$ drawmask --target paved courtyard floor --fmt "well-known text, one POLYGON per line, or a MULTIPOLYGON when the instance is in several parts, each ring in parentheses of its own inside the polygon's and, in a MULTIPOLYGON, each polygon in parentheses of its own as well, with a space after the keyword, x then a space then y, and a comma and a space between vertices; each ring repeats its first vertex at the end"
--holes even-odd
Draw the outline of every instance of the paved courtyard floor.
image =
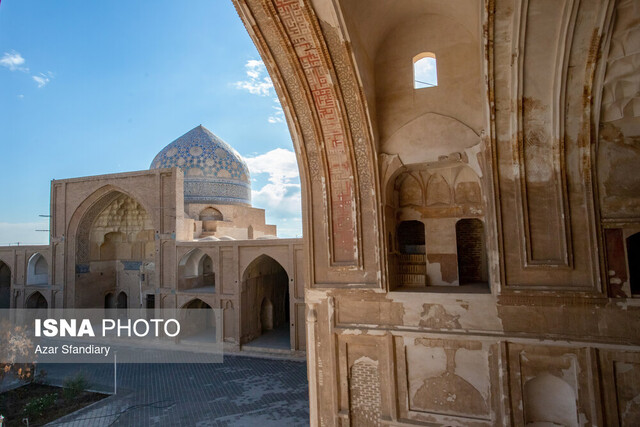
MULTIPOLYGON (((97 403, 49 424, 57 426, 258 426, 303 426, 309 424, 308 391, 305 362, 226 355, 223 363, 195 364, 119 364, 117 368, 118 378, 117 394, 108 397, 97 403)), ((49 383, 59 385, 67 377, 79 371, 84 372, 94 390, 112 393, 114 372, 112 364, 87 364, 83 365, 51 364, 38 366, 46 371, 49 383)))

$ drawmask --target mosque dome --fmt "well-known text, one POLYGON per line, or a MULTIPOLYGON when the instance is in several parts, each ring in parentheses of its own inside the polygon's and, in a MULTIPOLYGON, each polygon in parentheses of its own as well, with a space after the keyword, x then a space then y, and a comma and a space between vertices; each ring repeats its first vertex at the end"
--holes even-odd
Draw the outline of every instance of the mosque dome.
POLYGON ((238 153, 228 144, 204 127, 199 125, 167 145, 154 159, 151 164, 150 169, 178 167, 184 172, 184 203, 203 203, 234 204, 251 205, 251 197, 250 174, 246 164, 238 153))

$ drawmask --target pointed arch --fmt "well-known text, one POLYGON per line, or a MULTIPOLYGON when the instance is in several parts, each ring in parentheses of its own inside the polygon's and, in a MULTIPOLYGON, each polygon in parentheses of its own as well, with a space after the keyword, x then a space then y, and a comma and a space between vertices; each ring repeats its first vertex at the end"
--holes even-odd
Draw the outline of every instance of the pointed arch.
POLYGON ((469 167, 465 165, 459 172, 456 178, 454 186, 455 202, 458 203, 481 203, 482 201, 481 185, 480 180, 476 173, 469 167))
POLYGON ((44 309, 48 308, 48 304, 47 300, 41 292, 35 291, 29 295, 25 302, 25 308, 34 309, 44 309))
POLYGON ((438 205, 447 205, 451 204, 452 199, 450 186, 446 179, 440 174, 435 173, 429 179, 427 185, 426 204, 427 206, 438 205))
POLYGON ((213 259, 206 253, 199 248, 195 248, 183 255, 178 264, 178 289, 185 290, 194 288, 215 287, 215 275, 213 259))
POLYGON ((280 263, 266 254, 262 254, 254 259, 243 272, 242 281, 244 291, 242 292, 241 331, 241 343, 246 343, 255 339, 265 333, 275 330, 289 337, 290 343, 290 305, 289 276, 280 263))
POLYGON ((523 397, 525 423, 529 424, 544 425, 559 425, 571 427, 578 427, 578 415, 575 391, 567 382, 558 377, 547 372, 545 372, 525 382, 523 397))
POLYGON ((105 299, 104 308, 107 309, 115 309, 117 306, 116 297, 114 292, 108 292, 105 294, 104 301, 105 299))
POLYGON ((49 281, 49 276, 48 272, 49 268, 48 263, 45 257, 40 253, 34 253, 30 258, 28 262, 27 269, 27 285, 35 285, 37 286, 48 285, 49 281))
POLYGON ((208 339, 215 338, 216 330, 215 314, 211 305, 199 298, 193 298, 182 305, 180 315, 182 320, 181 324, 183 327, 181 335, 188 337, 198 336, 200 338, 208 339))
POLYGON ((411 206, 409 205, 422 206, 424 203, 424 192, 421 184, 419 178, 410 173, 403 173, 398 180, 399 183, 398 200, 400 207, 411 206))
POLYGON ((210 206, 205 208, 200 212, 199 216, 199 220, 202 221, 222 221, 223 219, 223 214, 217 209, 213 207, 210 206))
MULTIPOLYGON (((119 198, 127 198, 134 202, 146 216, 144 220, 147 224, 145 239, 152 241, 155 236, 154 230, 158 229, 152 210, 141 198, 119 187, 112 185, 107 185, 98 189, 91 194, 76 208, 69 223, 67 234, 76 236, 75 257, 77 264, 85 264, 90 262, 92 257, 99 259, 99 252, 100 246, 104 241, 104 237, 109 231, 131 233, 129 240, 133 241, 138 239, 141 230, 127 229, 120 229, 106 230, 96 242, 97 247, 92 248, 90 240, 96 240, 99 236, 92 236, 92 229, 99 216, 113 203, 119 198)), ((139 255, 150 255, 143 250, 136 248, 139 255)))
POLYGON ((118 310, 119 309, 127 309, 128 307, 128 296, 126 292, 121 290, 118 294, 116 302, 118 310))
POLYGON ((231 300, 227 300, 224 305, 223 312, 224 338, 225 341, 234 341, 236 340, 235 336, 236 326, 235 311, 233 303, 231 300))

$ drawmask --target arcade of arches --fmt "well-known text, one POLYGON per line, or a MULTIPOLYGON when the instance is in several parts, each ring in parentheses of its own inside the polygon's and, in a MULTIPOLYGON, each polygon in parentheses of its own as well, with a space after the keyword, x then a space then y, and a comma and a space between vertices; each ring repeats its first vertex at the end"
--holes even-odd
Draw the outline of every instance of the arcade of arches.
POLYGON ((248 169, 226 144, 200 125, 160 151, 149 171, 52 181, 51 244, 45 247, 0 248, 0 260, 10 268, 10 306, 24 306, 30 294, 27 262, 36 251, 47 260, 49 279, 39 290, 50 306, 104 304, 104 292, 129 290, 129 307, 145 303, 179 308, 196 298, 209 306, 223 309, 225 344, 240 346, 288 321, 291 349, 307 349, 311 425, 566 425, 640 425, 640 316, 638 264, 640 221, 640 71, 640 7, 635 0, 574 1, 570 0, 411 0, 395 1, 329 0, 232 0, 270 73, 291 130, 301 172, 304 239, 275 239, 275 227, 264 223, 264 211, 251 207, 248 169), (415 85, 414 59, 433 54, 437 85, 415 85), (86 290, 88 276, 102 284, 95 296, 86 290))
POLYGON ((207 321, 189 332, 193 339, 221 339, 228 351, 239 351, 246 345, 259 345, 250 351, 276 351, 302 356, 306 345, 304 291, 305 287, 304 254, 301 239, 279 239, 274 225, 265 224, 265 211, 251 206, 248 167, 230 146, 200 125, 175 140, 157 155, 150 170, 52 181, 51 243, 47 246, 0 247, 0 302, 3 307, 30 308, 87 308, 116 309, 119 316, 127 316, 127 310, 139 308, 156 309, 204 308, 212 311, 207 321), (179 153, 189 153, 190 161, 184 170, 171 162, 187 164, 177 159, 179 153), (214 308, 220 310, 220 322, 215 322, 214 308), (193 175, 204 178, 191 181, 193 175))

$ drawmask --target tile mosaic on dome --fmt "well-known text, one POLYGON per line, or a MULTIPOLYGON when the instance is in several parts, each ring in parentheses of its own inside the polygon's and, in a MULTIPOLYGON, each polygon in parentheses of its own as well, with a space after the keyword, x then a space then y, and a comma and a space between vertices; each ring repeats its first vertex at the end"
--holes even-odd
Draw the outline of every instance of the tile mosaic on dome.
POLYGON ((152 162, 150 169, 178 167, 183 170, 185 177, 185 202, 203 201, 250 204, 250 176, 248 168, 238 153, 225 142, 202 126, 198 126, 166 146, 155 158, 152 162))

